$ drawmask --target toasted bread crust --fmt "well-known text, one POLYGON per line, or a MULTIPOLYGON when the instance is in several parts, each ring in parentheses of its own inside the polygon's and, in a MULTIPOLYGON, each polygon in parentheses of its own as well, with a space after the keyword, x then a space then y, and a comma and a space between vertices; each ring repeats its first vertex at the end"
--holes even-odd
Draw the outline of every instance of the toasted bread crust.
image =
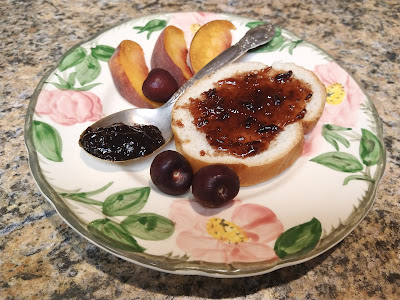
POLYGON ((312 84, 314 94, 318 95, 318 97, 324 101, 320 105, 316 106, 311 115, 309 112, 301 121, 303 126, 304 134, 308 133, 314 128, 322 114, 325 106, 326 93, 326 89, 325 87, 316 75, 316 74, 303 68, 298 66, 291 63, 275 63, 272 67, 277 70, 286 71, 290 69, 294 72, 296 78, 301 79, 308 83, 312 84))
MULTIPOLYGON (((239 177, 241 187, 242 186, 251 186, 268 180, 278 175, 294 164, 301 154, 303 149, 304 141, 304 135, 300 135, 296 141, 288 151, 284 153, 274 160, 266 162, 260 162, 260 164, 251 166, 247 165, 245 159, 243 159, 243 163, 237 162, 223 162, 223 164, 228 166, 234 170, 239 177)), ((191 165, 194 172, 196 172, 203 167, 211 164, 194 156, 183 147, 184 141, 176 140, 175 144, 177 151, 184 155, 191 165)), ((221 163, 217 159, 215 163, 221 163)))

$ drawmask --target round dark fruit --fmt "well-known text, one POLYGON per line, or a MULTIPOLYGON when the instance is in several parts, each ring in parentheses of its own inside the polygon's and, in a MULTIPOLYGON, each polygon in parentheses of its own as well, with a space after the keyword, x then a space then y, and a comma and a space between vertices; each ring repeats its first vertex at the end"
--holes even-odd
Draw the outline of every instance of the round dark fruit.
POLYGON ((193 171, 190 164, 183 155, 175 151, 168 150, 160 153, 155 157, 150 167, 150 173, 151 179, 156 187, 157 187, 164 193, 172 195, 180 195, 188 191, 192 183, 193 175, 193 171))
POLYGON ((179 89, 178 85, 176 81, 170 73, 166 70, 159 68, 155 68, 150 71, 147 77, 143 83, 142 90, 144 95, 151 100, 162 103, 164 103, 179 89))
POLYGON ((234 198, 238 194, 240 187, 240 183, 239 178, 233 170, 227 166, 223 165, 209 165, 200 169, 194 176, 192 184, 192 193, 197 201, 204 206, 213 208, 222 206, 234 198))

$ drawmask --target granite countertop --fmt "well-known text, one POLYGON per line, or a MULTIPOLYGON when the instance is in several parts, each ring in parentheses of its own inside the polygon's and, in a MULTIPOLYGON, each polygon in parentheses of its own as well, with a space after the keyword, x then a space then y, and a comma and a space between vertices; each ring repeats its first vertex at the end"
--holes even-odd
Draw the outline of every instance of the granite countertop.
POLYGON ((1 5, 0 102, 0 299, 169 299, 182 298, 317 299, 396 299, 400 294, 399 234, 400 221, 400 105, 398 87, 400 80, 400 3, 396 0, 374 1, 268 1, 206 1, 164 0, 120 1, 18 1, 4 0, 1 5), (49 202, 40 193, 30 173, 23 135, 24 119, 30 99, 39 81, 68 49, 99 31, 129 19, 147 14, 176 11, 209 11, 230 13, 261 20, 270 20, 325 50, 353 75, 373 101, 383 122, 384 140, 387 151, 387 161, 385 173, 377 191, 376 201, 367 216, 351 234, 340 243, 325 253, 305 263, 258 276, 240 279, 216 279, 197 276, 178 276, 144 268, 118 258, 90 243, 65 224, 49 202))

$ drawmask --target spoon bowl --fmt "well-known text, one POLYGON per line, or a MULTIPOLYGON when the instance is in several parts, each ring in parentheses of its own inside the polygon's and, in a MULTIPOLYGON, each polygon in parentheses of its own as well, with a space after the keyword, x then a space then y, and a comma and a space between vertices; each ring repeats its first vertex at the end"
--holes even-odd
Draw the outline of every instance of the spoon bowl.
MULTIPOLYGON (((225 50, 205 66, 175 92, 171 98, 166 103, 159 107, 154 109, 136 108, 129 109, 117 112, 107 116, 94 123, 89 127, 93 130, 110 126, 116 123, 122 123, 130 126, 139 125, 153 125, 159 129, 166 143, 171 139, 173 135, 171 127, 171 115, 173 106, 177 99, 191 86, 198 80, 207 75, 234 61, 247 51, 270 41, 275 36, 275 27, 271 24, 263 24, 249 30, 238 42, 225 50)), ((120 161, 135 160, 145 157, 150 153, 134 158, 130 158, 120 161)))

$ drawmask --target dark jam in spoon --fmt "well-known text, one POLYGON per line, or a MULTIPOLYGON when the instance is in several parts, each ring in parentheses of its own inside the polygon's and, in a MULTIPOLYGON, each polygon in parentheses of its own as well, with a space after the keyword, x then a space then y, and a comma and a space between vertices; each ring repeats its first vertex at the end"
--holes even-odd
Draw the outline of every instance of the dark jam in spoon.
POLYGON ((116 123, 107 127, 94 128, 88 127, 81 135, 79 141, 80 146, 87 152, 92 155, 101 159, 112 161, 123 161, 140 157, 150 154, 163 145, 165 141, 160 131, 156 126, 136 124, 131 126, 121 123, 116 123))

